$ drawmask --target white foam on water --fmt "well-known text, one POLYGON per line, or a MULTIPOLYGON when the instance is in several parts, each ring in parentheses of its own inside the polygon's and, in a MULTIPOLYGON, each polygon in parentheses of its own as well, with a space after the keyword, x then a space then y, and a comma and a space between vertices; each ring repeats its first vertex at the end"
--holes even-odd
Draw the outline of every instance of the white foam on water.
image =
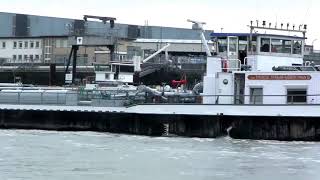
POLYGON ((191 138, 191 140, 201 142, 212 142, 216 139, 211 138, 213 139, 207 138, 191 138))
POLYGON ((179 160, 180 158, 179 157, 171 156, 167 158, 170 159, 179 160))

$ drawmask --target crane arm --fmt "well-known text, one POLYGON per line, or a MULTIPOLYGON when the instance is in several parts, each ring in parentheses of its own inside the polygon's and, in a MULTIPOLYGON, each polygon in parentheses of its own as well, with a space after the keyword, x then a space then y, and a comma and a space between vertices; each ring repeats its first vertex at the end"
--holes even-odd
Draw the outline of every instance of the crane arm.
POLYGON ((141 62, 144 63, 145 63, 154 57, 159 54, 163 51, 167 49, 171 44, 168 43, 167 45, 163 47, 153 54, 148 57, 141 62))

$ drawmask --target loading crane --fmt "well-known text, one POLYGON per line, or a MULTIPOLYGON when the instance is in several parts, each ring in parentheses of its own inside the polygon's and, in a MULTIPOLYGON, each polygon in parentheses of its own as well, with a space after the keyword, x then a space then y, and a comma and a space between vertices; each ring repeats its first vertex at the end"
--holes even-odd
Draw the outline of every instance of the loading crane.
MULTIPOLYGON (((79 46, 106 46, 109 48, 111 56, 111 60, 113 57, 113 53, 114 55, 115 48, 114 44, 110 42, 109 43, 97 42, 92 40, 96 40, 98 39, 93 39, 89 42, 94 42, 93 44, 91 43, 83 43, 84 41, 84 37, 77 37, 77 35, 73 35, 76 37, 74 38, 75 42, 76 43, 72 44, 71 52, 70 52, 67 64, 65 71, 65 76, 69 71, 69 67, 71 63, 71 58, 72 60, 72 84, 76 83, 75 82, 76 74, 77 73, 76 70, 77 54, 79 49, 79 46)), ((105 25, 108 20, 110 23, 110 28, 113 29, 116 18, 110 17, 95 16, 89 15, 84 15, 84 17, 83 18, 85 22, 89 19, 96 19, 101 20, 105 25)))

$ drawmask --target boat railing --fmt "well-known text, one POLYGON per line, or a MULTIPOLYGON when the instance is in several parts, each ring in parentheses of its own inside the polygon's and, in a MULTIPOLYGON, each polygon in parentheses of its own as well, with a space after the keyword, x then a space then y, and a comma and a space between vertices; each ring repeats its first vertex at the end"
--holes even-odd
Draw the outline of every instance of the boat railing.
POLYGON ((245 57, 244 60, 244 64, 242 65, 246 66, 250 66, 252 68, 256 69, 257 64, 256 66, 256 60, 254 56, 249 56, 251 57, 245 57))
POLYGON ((240 71, 241 69, 241 60, 237 59, 221 59, 222 66, 222 70, 225 72, 240 71))
POLYGON ((151 96, 140 104, 211 104, 234 105, 297 105, 295 104, 303 105, 307 105, 316 104, 320 105, 320 94, 314 95, 291 94, 289 95, 199 95, 177 96, 179 95, 173 96, 168 96, 165 100, 159 96, 151 96))
POLYGON ((55 90, 31 90, 27 91, 15 90, 2 90, 0 93, 0 105, 10 104, 11 105, 44 105, 67 106, 89 106, 108 107, 129 106, 141 104, 210 104, 233 105, 297 105, 295 104, 304 105, 313 105, 315 104, 320 105, 320 94, 309 95, 303 94, 275 95, 205 95, 181 94, 181 95, 173 93, 169 95, 165 93, 161 94, 155 94, 151 95, 147 93, 136 93, 136 91, 126 91, 122 90, 106 91, 77 91, 55 90))

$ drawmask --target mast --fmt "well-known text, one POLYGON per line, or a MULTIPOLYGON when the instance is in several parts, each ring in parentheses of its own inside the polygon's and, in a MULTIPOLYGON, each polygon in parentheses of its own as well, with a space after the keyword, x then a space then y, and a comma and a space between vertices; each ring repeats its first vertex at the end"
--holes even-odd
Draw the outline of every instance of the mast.
POLYGON ((203 30, 203 25, 207 24, 205 22, 201 22, 188 19, 187 21, 193 23, 192 29, 194 30, 198 30, 200 32, 200 36, 202 43, 203 46, 205 50, 208 57, 211 57, 212 55, 210 51, 210 49, 207 43, 206 44, 206 39, 204 34, 205 32, 204 28, 203 30))

